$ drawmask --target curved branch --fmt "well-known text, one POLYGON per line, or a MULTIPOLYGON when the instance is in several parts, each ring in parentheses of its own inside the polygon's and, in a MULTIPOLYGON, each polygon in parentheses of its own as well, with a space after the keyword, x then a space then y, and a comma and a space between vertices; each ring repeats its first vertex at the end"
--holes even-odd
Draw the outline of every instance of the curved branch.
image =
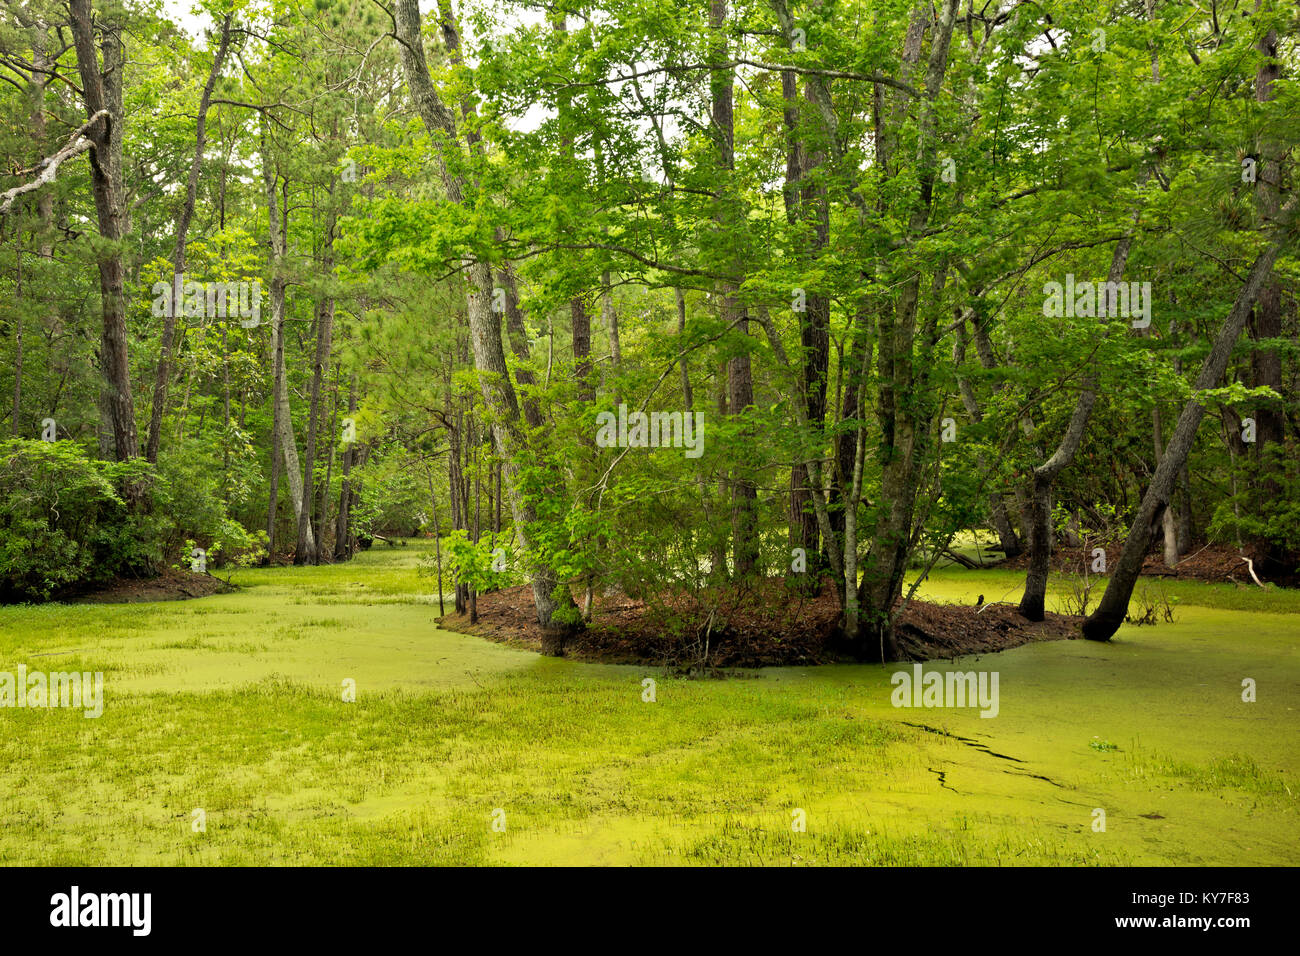
POLYGON ((70 137, 68 141, 58 152, 43 160, 30 170, 24 172, 40 171, 36 178, 29 182, 15 187, 0 195, 0 215, 7 214, 18 197, 37 190, 55 180, 61 163, 93 148, 94 144, 85 134, 102 120, 107 123, 111 119, 108 109, 101 109, 94 114, 70 137))

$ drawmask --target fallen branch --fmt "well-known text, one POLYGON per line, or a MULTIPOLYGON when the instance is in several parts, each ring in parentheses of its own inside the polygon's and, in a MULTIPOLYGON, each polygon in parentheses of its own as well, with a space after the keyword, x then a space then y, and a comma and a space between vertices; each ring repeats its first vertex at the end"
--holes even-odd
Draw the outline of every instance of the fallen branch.
POLYGON ((59 168, 62 163, 92 148, 94 144, 84 134, 102 119, 108 121, 110 117, 109 110, 100 110, 90 117, 85 124, 71 136, 63 148, 51 156, 43 160, 25 173, 40 171, 36 178, 29 182, 13 188, 0 195, 0 215, 7 214, 13 204, 20 196, 37 190, 55 180, 59 168))
POLYGON ((949 547, 941 549, 941 554, 947 556, 956 563, 967 569, 976 569, 980 567, 977 563, 954 551, 949 547))
POLYGON ((977 611, 977 615, 981 613, 988 608, 994 606, 1003 606, 1016 607, 1018 606, 1016 602, 1002 601, 991 601, 981 606, 977 611))
POLYGON ((1253 566, 1253 562, 1250 558, 1243 556, 1239 556, 1239 559, 1247 564, 1250 575, 1256 584, 1263 589, 1264 585, 1257 576, 1253 566))

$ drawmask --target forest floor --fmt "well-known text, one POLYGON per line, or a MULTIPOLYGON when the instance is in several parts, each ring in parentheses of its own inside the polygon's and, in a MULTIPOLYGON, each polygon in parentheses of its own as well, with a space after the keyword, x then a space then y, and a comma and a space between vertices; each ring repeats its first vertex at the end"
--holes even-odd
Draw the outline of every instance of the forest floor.
MULTIPOLYGON (((1257 586, 1251 578, 1250 568, 1233 546, 1216 544, 1198 547, 1185 556, 1172 568, 1165 565, 1162 555, 1157 550, 1147 555, 1141 574, 1147 577, 1238 584, 1245 586, 1257 586)), ((1095 545, 1087 548, 1056 547, 1050 560, 1053 570, 1067 574, 1089 574, 1096 557, 1092 554, 1095 545)), ((1028 555, 1023 553, 1013 558, 991 562, 991 566, 1019 570, 1028 568, 1028 555)), ((1123 541, 1106 546, 1107 567, 1118 563, 1123 547, 1123 541)), ((1276 582, 1291 585, 1293 581, 1276 582)), ((1263 573, 1257 565, 1256 573, 1263 573)))
MULTIPOLYGON (((837 642, 838 600, 829 582, 817 596, 807 597, 775 578, 738 594, 717 589, 663 596, 651 603, 616 592, 595 595, 591 623, 567 641, 565 655, 580 660, 658 664, 689 671, 701 668, 753 667, 828 663, 846 659, 837 642)), ((998 651, 1036 641, 1076 638, 1080 619, 1049 612, 1044 622, 1030 623, 1011 604, 965 605, 913 601, 901 612, 897 639, 908 661, 923 661, 998 651)), ((539 651, 543 632, 537 622, 531 586, 523 585, 477 596, 478 622, 471 624, 469 614, 448 613, 440 622, 448 629, 539 651)))
MULTIPOLYGON (((560 660, 436 627, 438 600, 418 566, 426 546, 372 550, 343 565, 238 570, 235 591, 184 602, 0 606, 0 671, 102 672, 103 714, 93 720, 73 708, 0 707, 0 864, 67 865, 575 864, 962 865, 1300 865, 1300 593, 1188 581, 1158 582, 1178 604, 1175 623, 1122 628, 1112 642, 1049 641, 923 665, 927 672, 997 674, 1000 700, 996 718, 975 707, 895 707, 895 680, 914 666, 840 664, 731 670, 721 679, 686 676, 667 668, 560 660), (1257 700, 1243 702, 1243 681, 1257 685, 1257 700)), ((919 595, 940 605, 1016 600, 1024 576, 1012 570, 943 568, 931 573, 919 595)))
POLYGON ((63 596, 63 600, 69 603, 111 604, 184 600, 203 597, 230 590, 230 586, 215 576, 174 568, 168 568, 151 578, 139 578, 119 577, 90 591, 63 596))
MULTIPOLYGON (((567 641, 565 655, 581 660, 665 665, 688 673, 702 669, 820 664, 847 660, 838 631, 839 608, 834 589, 828 582, 816 596, 805 595, 776 578, 742 590, 718 589, 659 594, 648 600, 611 590, 594 595, 590 624, 567 641)), ((1005 650, 1034 642, 1078 638, 1082 614, 1048 612, 1043 622, 1029 622, 1018 614, 1014 601, 979 594, 970 603, 907 602, 898 620, 898 641, 906 661, 927 661, 1005 650)), ((1175 612, 1176 598, 1167 593, 1166 582, 1200 581, 1242 588, 1257 587, 1235 548, 1213 545, 1194 550, 1174 568, 1166 568, 1159 553, 1148 556, 1135 600, 1148 600, 1154 613, 1175 612)), ((442 627, 537 651, 543 640, 528 585, 478 595, 476 621, 453 611, 441 618, 442 627)), ((1093 607, 1104 588, 1105 577, 1090 572, 1095 558, 1090 548, 1059 548, 1052 554, 1058 589, 1071 592, 1072 601, 1061 602, 1077 613, 1081 594, 1087 588, 1093 607)), ((1023 574, 1027 555, 1003 561, 1001 553, 976 548, 970 540, 956 549, 970 560, 986 561, 988 570, 1023 574)), ((1111 546, 1106 560, 1117 563, 1122 545, 1111 546)), ((956 567, 945 557, 939 569, 956 567)))

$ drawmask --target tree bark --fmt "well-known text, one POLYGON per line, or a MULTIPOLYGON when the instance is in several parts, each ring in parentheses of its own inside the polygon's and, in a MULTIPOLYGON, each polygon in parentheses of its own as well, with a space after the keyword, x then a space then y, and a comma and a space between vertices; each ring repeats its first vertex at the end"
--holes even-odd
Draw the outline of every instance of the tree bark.
MULTIPOLYGON (((714 192, 715 218, 723 242, 736 242, 735 231, 744 224, 738 211, 740 198, 735 195, 732 182, 734 171, 734 67, 724 66, 710 72, 711 112, 711 135, 715 143, 718 182, 714 192)), ((730 484, 732 507, 733 573, 741 579, 756 573, 758 558, 757 523, 757 491, 753 481, 744 474, 743 464, 738 463, 730 484)), ((729 415, 742 417, 753 404, 752 370, 748 351, 729 358, 726 371, 729 415)), ((728 17, 727 0, 710 0, 710 54, 716 64, 726 62, 728 55, 726 33, 728 17)), ((720 318, 725 325, 736 324, 741 334, 747 334, 748 321, 736 296, 736 282, 719 282, 720 318)), ((739 274, 743 265, 731 256, 731 274, 739 274)))
MULTIPOLYGON (((1279 405, 1268 403, 1257 407, 1254 412, 1256 423, 1256 478, 1254 492, 1256 513, 1262 515, 1283 491, 1275 476, 1276 464, 1272 460, 1273 452, 1284 443, 1284 413, 1279 405)), ((1281 148, 1274 134, 1263 131, 1258 139, 1259 166, 1256 187, 1256 206, 1261 219, 1266 221, 1277 216, 1280 204, 1281 148)), ((1280 339, 1283 329, 1282 283, 1274 276, 1263 287, 1249 327, 1250 337, 1255 344, 1280 339)), ((1263 57, 1255 78, 1256 100, 1262 104, 1275 98, 1275 83, 1281 75, 1277 30, 1270 30, 1259 39, 1256 48, 1263 57)), ((1276 346, 1254 344, 1251 355, 1251 382, 1256 387, 1266 386, 1281 395, 1283 389, 1282 360, 1276 346)), ((1271 574, 1294 568, 1294 556, 1284 554, 1269 540, 1262 538, 1252 541, 1256 566, 1265 573, 1271 574)), ((1257 0, 1256 11, 1260 9, 1262 0, 1257 0)))
MULTIPOLYGON (((102 400, 112 434, 115 458, 121 462, 138 456, 139 452, 129 369, 121 240, 129 233, 129 214, 123 196, 121 161, 125 53, 121 38, 125 31, 116 25, 105 23, 100 30, 100 47, 103 57, 102 69, 95 46, 95 27, 91 0, 69 0, 70 19, 87 118, 103 114, 103 118, 88 127, 85 136, 91 143, 91 181, 100 235, 104 240, 97 253, 102 312, 100 363, 106 381, 102 400)), ((142 485, 135 484, 123 490, 132 507, 142 502, 145 491, 142 485)))
POLYGON ((537 399, 529 391, 536 386, 536 378, 528 364, 531 359, 528 335, 523 311, 519 305, 517 286, 513 268, 508 263, 497 270, 497 277, 504 292, 507 337, 516 362, 515 378, 521 390, 521 403, 524 419, 530 429, 537 429, 541 427, 543 419, 537 399))
MULTIPOLYGON (((275 422, 278 427, 272 442, 279 447, 289 487, 291 503, 297 527, 299 526, 306 499, 290 409, 284 353, 284 328, 286 301, 286 279, 282 271, 287 239, 281 214, 287 216, 287 206, 282 212, 277 197, 277 174, 271 159, 269 138, 264 135, 262 142, 263 179, 268 219, 271 276, 270 295, 272 318, 272 348, 275 366, 275 422)), ((316 542, 309 523, 305 535, 307 554, 314 555, 316 542)), ((295 565, 305 560, 295 547, 295 565)))
MULTIPOLYGON (((335 306, 333 293, 327 290, 323 295, 317 313, 317 330, 310 398, 310 406, 303 481, 305 490, 304 506, 299 515, 297 533, 298 554, 294 563, 320 564, 319 551, 314 540, 319 525, 312 521, 315 499, 314 480, 318 430, 320 422, 322 383, 327 372, 331 353, 335 306)), ((331 210, 325 226, 324 251, 321 266, 327 278, 332 277, 334 261, 333 248, 335 224, 335 216, 331 210)))
POLYGON ((228 14, 223 19, 219 44, 200 100, 196 124, 196 143, 188 177, 185 198, 176 218, 176 240, 173 258, 172 293, 164 320, 146 448, 146 458, 152 463, 156 463, 159 451, 161 426, 166 404, 170 373, 171 355, 176 324, 176 312, 181 307, 186 261, 187 234, 195 206, 198 182, 206 144, 206 123, 212 95, 229 47, 232 15, 228 14))
MULTIPOLYGON (((829 211, 826 188, 809 180, 809 174, 825 161, 820 151, 809 148, 801 128, 798 80, 793 72, 782 72, 786 145, 786 180, 783 192, 788 224, 796 231, 795 241, 800 242, 802 229, 807 228, 810 236, 796 250, 805 267, 812 267, 829 242, 829 211)), ((803 310, 798 312, 803 362, 802 388, 808 419, 815 429, 815 441, 820 445, 825 421, 830 342, 829 331, 829 299, 821 292, 803 290, 803 310)), ((805 589, 811 593, 817 591, 822 564, 817 520, 810 503, 809 477, 805 468, 796 464, 791 473, 791 545, 804 549, 804 555, 814 562, 804 580, 805 589)))
MULTIPOLYGON (((471 289, 468 299, 468 316, 472 349, 484 401, 491 414, 494 443, 503 466, 516 531, 527 553, 533 551, 531 525, 536 521, 536 509, 521 487, 518 460, 526 445, 520 430, 520 408, 505 360, 500 319, 492 308, 494 286, 490 264, 479 260, 467 268, 471 289)), ((466 204, 466 183, 448 162, 449 152, 464 150, 458 137, 456 119, 433 85, 426 61, 420 27, 421 20, 417 0, 398 0, 395 13, 395 30, 408 86, 421 118, 434 141, 447 199, 458 205, 466 204)), ((543 557, 531 554, 533 594, 538 620, 546 633, 542 652, 557 656, 563 653, 566 629, 553 627, 554 614, 562 607, 572 607, 573 601, 566 587, 560 587, 555 573, 543 557)))
MULTIPOLYGON (((351 473, 353 461, 353 443, 348 443, 344 450, 342 458, 342 475, 339 508, 336 520, 334 555, 335 561, 351 559, 353 553, 351 542, 350 514, 351 494, 351 473)), ((348 407, 349 415, 354 415, 357 409, 356 390, 356 379, 354 374, 349 383, 348 407)))
MULTIPOLYGON (((881 501, 859 592, 862 607, 861 626, 848 637, 856 655, 864 659, 897 660, 900 654, 895 635, 894 620, 912 540, 912 526, 931 424, 928 413, 913 399, 926 393, 927 364, 935 335, 929 317, 921 330, 916 326, 921 310, 922 274, 918 269, 905 280, 896 305, 886 304, 881 312, 877 363, 881 382, 878 403, 882 432, 879 455, 881 471, 881 501)), ((925 95, 918 112, 919 192, 909 216, 909 232, 916 236, 929 225, 937 166, 937 105, 947 67, 959 0, 944 0, 939 7, 925 72, 925 95)), ((942 286, 943 270, 936 272, 934 286, 937 292, 942 286)))
POLYGON ((1224 374, 1234 346, 1244 327, 1259 294, 1271 275, 1274 264, 1282 249, 1293 239, 1292 230, 1297 201, 1294 197, 1281 213, 1280 231, 1257 256, 1193 387, 1193 395, 1185 405, 1169 443, 1143 498, 1128 534, 1122 554, 1098 607, 1082 626, 1085 638, 1102 641, 1109 640, 1122 624, 1151 539, 1154 523, 1166 506, 1176 478, 1183 467, 1205 410, 1197 401, 1195 393, 1215 387, 1224 374))

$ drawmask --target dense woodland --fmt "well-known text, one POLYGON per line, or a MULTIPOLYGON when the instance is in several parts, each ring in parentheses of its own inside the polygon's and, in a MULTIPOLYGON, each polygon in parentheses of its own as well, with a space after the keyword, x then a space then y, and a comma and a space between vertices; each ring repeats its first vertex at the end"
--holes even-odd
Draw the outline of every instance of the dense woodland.
POLYGON ((3 0, 0 29, 0 342, 6 438, 0 445, 0 589, 7 600, 40 600, 115 577, 189 566, 197 548, 211 571, 237 562, 342 562, 375 539, 431 532, 461 608, 502 583, 529 583, 553 654, 591 612, 597 592, 714 594, 778 580, 795 592, 834 587, 848 644, 862 660, 895 658, 894 620, 918 573, 971 531, 991 533, 1006 555, 1029 554, 1022 614, 1042 618, 1053 546, 1124 546, 1084 634, 1106 640, 1122 622, 1141 563, 1154 548, 1171 565, 1209 542, 1240 549, 1262 581, 1292 582, 1300 562, 1300 369, 1295 151, 1300 135, 1296 4, 1277 0, 1053 0, 709 0, 516 1, 512 0, 200 0, 188 33, 149 0, 3 0))

